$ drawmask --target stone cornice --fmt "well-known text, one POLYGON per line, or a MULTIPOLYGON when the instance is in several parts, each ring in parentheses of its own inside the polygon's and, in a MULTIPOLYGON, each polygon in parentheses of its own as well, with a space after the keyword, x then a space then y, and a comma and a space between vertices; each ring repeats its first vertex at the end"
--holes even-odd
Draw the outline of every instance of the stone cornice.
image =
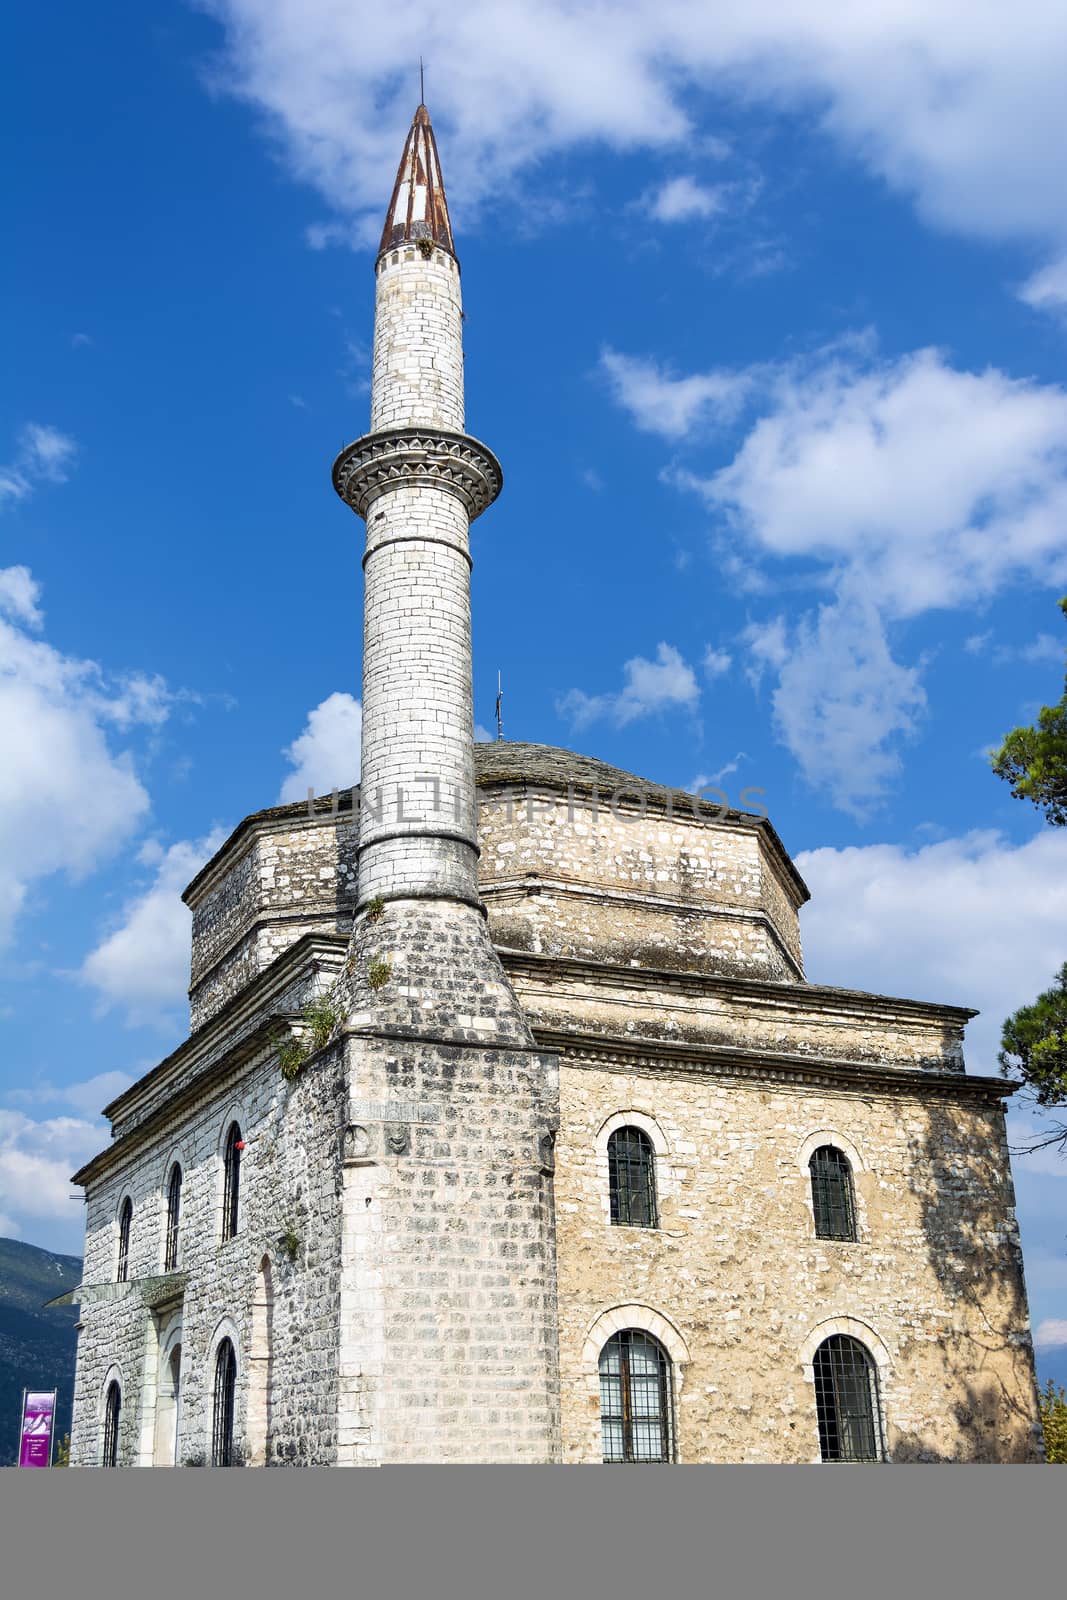
POLYGON ((544 877, 533 872, 520 877, 479 880, 479 888, 485 901, 519 902, 528 897, 546 892, 564 897, 624 908, 638 907, 646 911, 699 918, 732 920, 752 923, 764 928, 787 964, 802 982, 803 970, 795 956, 789 950, 769 913, 761 907, 749 907, 680 899, 631 889, 597 885, 567 877, 544 877))
POLYGON ((345 447, 333 465, 333 482, 336 492, 362 518, 379 495, 398 487, 425 487, 443 489, 460 499, 472 521, 494 501, 502 488, 502 471, 494 455, 484 444, 470 436, 430 427, 422 427, 370 433, 345 447))
POLYGON ((1000 1100, 1014 1093, 1017 1086, 1004 1079, 963 1073, 873 1066, 866 1062, 799 1056, 787 1053, 624 1036, 592 1035, 570 1030, 534 1027, 535 1043, 560 1057, 561 1064, 586 1062, 611 1070, 679 1071, 772 1083, 801 1083, 816 1088, 914 1095, 968 1096, 1000 1100))
POLYGON ((180 1046, 104 1108, 103 1114, 114 1123, 135 1116, 140 1106, 166 1094, 166 1083, 198 1067, 213 1068, 259 1033, 265 1008, 275 1015, 270 1003, 308 969, 320 966, 339 969, 348 947, 348 936, 316 932, 300 937, 180 1046))
POLYGON ((800 982, 792 983, 742 977, 697 974, 666 969, 630 968, 583 958, 545 955, 496 946, 508 974, 525 972, 530 978, 573 977, 606 989, 633 988, 647 991, 650 987, 671 988, 764 1004, 767 1008, 810 1009, 816 1006, 831 1013, 865 1013, 876 1019, 899 1017, 961 1027, 979 1013, 972 1009, 800 982))
POLYGON ((351 787, 338 792, 336 806, 331 795, 315 797, 310 815, 306 800, 251 813, 238 824, 219 848, 190 881, 181 895, 183 902, 193 909, 239 864, 262 836, 290 831, 296 826, 353 826, 355 821, 351 787))
MULTIPOLYGON (((241 1066, 267 1048, 284 1013, 272 1012, 262 1018, 256 1027, 203 1064, 194 1077, 144 1111, 142 1116, 76 1172, 71 1179, 72 1184, 85 1186, 127 1153, 147 1134, 166 1124, 174 1115, 198 1100, 203 1095, 205 1079, 209 1074, 215 1079, 241 1066)), ((180 1050, 153 1071, 173 1065, 180 1050)))
MULTIPOLYGON (((303 902, 298 911, 263 911, 246 919, 214 952, 210 961, 190 983, 188 994, 191 1001, 224 963, 236 954, 246 942, 267 928, 290 927, 304 923, 321 923, 335 918, 351 923, 355 900, 347 908, 338 905, 336 898, 315 902, 303 902)), ((320 927, 310 932, 327 932, 320 927)))

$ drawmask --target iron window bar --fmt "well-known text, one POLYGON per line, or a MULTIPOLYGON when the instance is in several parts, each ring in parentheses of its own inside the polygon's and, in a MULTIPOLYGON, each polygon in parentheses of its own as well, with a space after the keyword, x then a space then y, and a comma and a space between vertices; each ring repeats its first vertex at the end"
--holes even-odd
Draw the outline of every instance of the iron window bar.
POLYGON ((164 1271, 174 1271, 178 1267, 179 1231, 183 1174, 179 1164, 175 1163, 172 1167, 168 1184, 166 1236, 164 1266, 164 1271))
POLYGON ((121 1391, 117 1381, 111 1380, 106 1394, 102 1459, 102 1467, 117 1468, 119 1431, 121 1411, 121 1391))
POLYGON ((128 1280, 131 1229, 133 1208, 131 1198, 125 1197, 120 1211, 116 1276, 116 1281, 122 1283, 128 1280))
POLYGON ((615 1130, 608 1139, 610 1215, 612 1224, 654 1228, 658 1226, 655 1183, 655 1158, 653 1146, 647 1134, 637 1127, 627 1126, 615 1130))
POLYGON ((234 1346, 228 1338, 220 1344, 216 1358, 213 1401, 212 1464, 217 1467, 231 1467, 234 1463, 234 1422, 237 1366, 234 1346))
POLYGON ((625 1330, 611 1337, 601 1352, 599 1364, 603 1460, 607 1463, 664 1463, 673 1460, 672 1391, 670 1361, 658 1341, 637 1330, 625 1330))
POLYGON ((822 1461, 838 1462, 878 1461, 884 1459, 876 1371, 871 1357, 860 1342, 846 1335, 832 1335, 819 1346, 814 1357, 814 1380, 822 1461))
POLYGON ((241 1154, 244 1145, 239 1125, 235 1121, 227 1131, 224 1164, 225 1173, 223 1215, 223 1242, 236 1236, 238 1227, 241 1154))
POLYGON ((809 1163, 816 1237, 855 1242, 857 1238, 855 1201, 851 1166, 846 1156, 834 1146, 822 1146, 814 1152, 809 1163))

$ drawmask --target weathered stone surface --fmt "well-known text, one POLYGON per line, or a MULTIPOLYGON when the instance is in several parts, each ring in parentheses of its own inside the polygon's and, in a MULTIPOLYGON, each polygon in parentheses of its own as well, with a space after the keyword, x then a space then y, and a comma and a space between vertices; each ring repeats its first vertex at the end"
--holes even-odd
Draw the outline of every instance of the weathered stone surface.
POLYGON ((927 1093, 853 1091, 694 1077, 666 1062, 660 1071, 608 1069, 579 1047, 563 1061, 556 1186, 564 1459, 600 1460, 597 1342, 589 1333, 612 1307, 637 1302, 676 1330, 679 1355, 674 1368, 678 1459, 685 1461, 818 1461, 819 1445, 810 1367, 814 1344, 833 1331, 853 1332, 876 1357, 888 1454, 892 1460, 1026 1461, 1041 1458, 1026 1303, 1001 1105, 995 1095, 963 1102, 941 1084, 927 1093), (636 1115, 658 1129, 657 1179, 661 1217, 658 1229, 613 1226, 609 1221, 604 1125, 636 1115), (815 1238, 807 1160, 815 1143, 839 1142, 853 1157, 859 1221, 857 1244, 815 1238))
POLYGON ((685 1461, 808 1461, 820 1455, 812 1361, 828 1334, 855 1336, 876 1364, 885 1453, 897 1460, 1028 1460, 1039 1456, 1036 1387, 1001 1100, 1005 1085, 963 1073, 964 1010, 806 984, 797 914, 808 892, 770 824, 758 815, 715 809, 575 753, 522 744, 472 747, 469 521, 500 487, 495 460, 464 431, 460 274, 425 171, 406 155, 379 263, 370 434, 338 459, 334 487, 367 517, 361 796, 269 809, 246 819, 185 892, 192 911, 191 1038, 110 1105, 113 1142, 76 1175, 88 1199, 85 1271, 71 1461, 100 1462, 107 1384, 121 1384, 120 1465, 211 1461, 219 1342, 236 1348, 235 1455, 252 1466, 601 1459, 598 1357, 613 1333, 639 1329, 658 1340, 671 1372, 674 1455, 685 1461), (611 1222, 607 1139, 624 1126, 640 1128, 654 1151, 658 1225, 641 1228, 611 1222), (828 1142, 852 1163, 859 1227, 855 1243, 816 1239, 807 1159, 828 1142), (237 1230, 223 1228, 226 1132, 236 1121, 243 1140, 237 1230), (176 1162, 183 1172, 178 1271, 166 1260, 168 1179, 176 1162), (127 1285, 118 1286, 118 1216, 133 1201, 127 1285))

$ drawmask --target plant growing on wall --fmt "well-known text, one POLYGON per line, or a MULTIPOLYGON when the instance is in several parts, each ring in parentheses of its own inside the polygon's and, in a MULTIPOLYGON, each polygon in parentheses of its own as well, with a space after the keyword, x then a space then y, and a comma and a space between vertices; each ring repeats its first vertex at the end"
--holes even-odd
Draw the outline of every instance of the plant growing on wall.
POLYGON ((310 1056, 325 1047, 342 1017, 333 988, 325 994, 314 998, 302 1007, 301 1020, 307 1037, 279 1037, 276 1041, 279 1065, 282 1076, 290 1083, 297 1078, 310 1056))

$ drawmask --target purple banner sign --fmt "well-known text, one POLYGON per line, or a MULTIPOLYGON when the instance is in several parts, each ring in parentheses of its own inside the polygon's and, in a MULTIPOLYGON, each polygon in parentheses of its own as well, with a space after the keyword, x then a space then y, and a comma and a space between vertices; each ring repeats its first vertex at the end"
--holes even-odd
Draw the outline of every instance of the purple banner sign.
POLYGON ((51 1467, 52 1442, 56 1402, 56 1390, 44 1392, 26 1390, 23 1394, 23 1401, 20 1440, 19 1467, 51 1467))

